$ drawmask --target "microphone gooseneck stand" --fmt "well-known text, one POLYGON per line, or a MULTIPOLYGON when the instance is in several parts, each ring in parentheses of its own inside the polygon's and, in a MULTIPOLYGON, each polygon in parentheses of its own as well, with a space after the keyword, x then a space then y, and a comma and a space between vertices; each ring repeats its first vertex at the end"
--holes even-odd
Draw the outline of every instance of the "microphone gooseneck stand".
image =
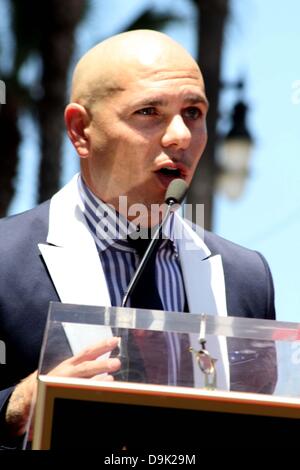
MULTIPOLYGON (((167 205, 167 209, 162 221, 158 226, 150 243, 138 266, 138 267, 128 286, 122 301, 121 307, 125 307, 131 294, 134 290, 142 274, 161 235, 164 226, 169 216, 172 209, 175 204, 181 204, 186 194, 188 186, 184 180, 180 179, 174 179, 169 185, 166 192, 165 203, 167 205)), ((126 330, 121 332, 121 328, 117 327, 115 330, 116 335, 120 337, 119 353, 118 357, 121 359, 122 365, 122 370, 115 375, 121 380, 127 381, 129 372, 129 362, 127 342, 128 342, 128 331, 126 330)))

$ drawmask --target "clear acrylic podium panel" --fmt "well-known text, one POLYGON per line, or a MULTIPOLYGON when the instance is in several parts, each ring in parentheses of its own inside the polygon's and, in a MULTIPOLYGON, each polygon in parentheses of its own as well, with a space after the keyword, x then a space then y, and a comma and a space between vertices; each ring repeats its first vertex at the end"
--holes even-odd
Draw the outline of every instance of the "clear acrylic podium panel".
POLYGON ((113 355, 122 354, 122 368, 115 376, 115 381, 120 381, 202 388, 207 387, 207 376, 200 367, 196 352, 201 350, 199 339, 200 326, 205 327, 206 349, 216 361, 216 390, 224 390, 270 394, 280 397, 300 397, 300 324, 274 321, 205 315, 205 324, 203 325, 203 315, 112 307, 97 307, 66 304, 51 302, 40 358, 39 374, 45 375, 63 360, 105 337, 116 335, 121 338, 121 350, 114 351, 113 355), (190 351, 191 345, 194 350, 190 351))
POLYGON ((242 447, 246 444, 253 446, 298 446, 300 410, 300 324, 250 319, 123 308, 97 307, 51 303, 40 358, 38 392, 35 419, 33 449, 96 448, 102 452, 121 452, 125 448, 130 452, 137 448, 150 453, 154 451, 178 453, 211 446, 212 441, 221 447, 242 447), (121 348, 113 353, 122 356, 122 367, 113 382, 50 376, 45 375, 62 361, 101 339, 115 334, 121 338, 121 348), (196 354, 201 348, 199 341, 199 331, 208 340, 205 346, 208 352, 216 361, 216 384, 207 386, 207 375, 200 369, 196 354), (227 429, 235 429, 234 437, 227 429), (195 429, 206 431, 199 434, 195 429))

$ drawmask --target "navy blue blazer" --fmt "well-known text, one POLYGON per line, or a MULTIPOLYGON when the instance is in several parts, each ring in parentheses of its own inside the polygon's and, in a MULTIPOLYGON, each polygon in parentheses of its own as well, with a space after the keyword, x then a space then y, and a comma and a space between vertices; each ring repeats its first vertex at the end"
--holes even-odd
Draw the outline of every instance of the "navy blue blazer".
MULTIPOLYGON (((0 365, 0 391, 0 409, 10 392, 7 388, 13 386, 37 368, 41 344, 49 305, 49 301, 60 301, 38 248, 38 243, 46 243, 48 230, 49 208, 50 202, 48 201, 28 212, 0 220, 0 340, 4 341, 6 346, 6 365, 0 365)), ((234 316, 269 319, 275 319, 274 292, 272 277, 267 263, 261 254, 237 245, 209 232, 205 232, 205 243, 213 254, 220 254, 222 258, 225 280, 228 314, 234 316)), ((276 366, 274 362, 268 373, 253 385, 253 391, 272 391, 276 381, 276 366)), ((274 352, 272 349, 261 353, 260 361, 267 361, 274 352)), ((234 351, 237 347, 234 340, 229 340, 229 351, 234 351)), ((234 380, 235 368, 231 372, 231 382, 235 382, 238 390, 238 380, 234 380)))

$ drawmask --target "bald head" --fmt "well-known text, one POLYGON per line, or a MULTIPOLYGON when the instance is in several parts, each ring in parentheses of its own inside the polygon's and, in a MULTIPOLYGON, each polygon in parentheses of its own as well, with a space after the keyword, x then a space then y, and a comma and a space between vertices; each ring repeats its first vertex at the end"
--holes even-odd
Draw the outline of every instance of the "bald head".
POLYGON ((189 73, 202 80, 201 73, 197 64, 188 52, 179 44, 165 34, 151 30, 136 30, 116 35, 100 43, 87 52, 79 61, 74 71, 71 94, 71 101, 79 103, 85 106, 90 106, 101 99, 123 90, 132 77, 146 77, 149 70, 153 71, 154 66, 160 72, 182 69, 188 70, 189 73))
POLYGON ((108 39, 97 45, 84 55, 75 68, 72 88, 71 103, 66 107, 65 118, 68 134, 81 160, 81 173, 86 183, 92 192, 105 202, 111 204, 127 217, 131 217, 124 208, 119 208, 119 195, 126 195, 128 207, 137 203, 150 208, 151 204, 160 204, 164 202, 166 188, 172 178, 180 176, 189 184, 205 146, 207 138, 206 125, 206 115, 208 107, 202 76, 197 64, 191 56, 183 47, 167 36, 159 32, 147 30, 138 30, 121 34, 108 39))

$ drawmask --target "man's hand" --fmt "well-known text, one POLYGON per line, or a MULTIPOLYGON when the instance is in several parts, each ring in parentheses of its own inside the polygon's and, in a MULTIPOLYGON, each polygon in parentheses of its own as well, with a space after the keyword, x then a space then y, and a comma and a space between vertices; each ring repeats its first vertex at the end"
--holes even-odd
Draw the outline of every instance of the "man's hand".
MULTIPOLYGON (((98 357, 108 352, 110 352, 118 346, 118 338, 111 338, 99 342, 85 349, 76 355, 64 361, 47 374, 53 376, 67 377, 88 378, 96 380, 113 380, 111 373, 120 369, 122 362, 117 358, 102 359, 98 357)), ((6 416, 6 421, 9 429, 9 433, 13 436, 19 436, 25 433, 31 406, 35 406, 37 387, 37 370, 19 383, 12 394, 7 407, 6 416)))

